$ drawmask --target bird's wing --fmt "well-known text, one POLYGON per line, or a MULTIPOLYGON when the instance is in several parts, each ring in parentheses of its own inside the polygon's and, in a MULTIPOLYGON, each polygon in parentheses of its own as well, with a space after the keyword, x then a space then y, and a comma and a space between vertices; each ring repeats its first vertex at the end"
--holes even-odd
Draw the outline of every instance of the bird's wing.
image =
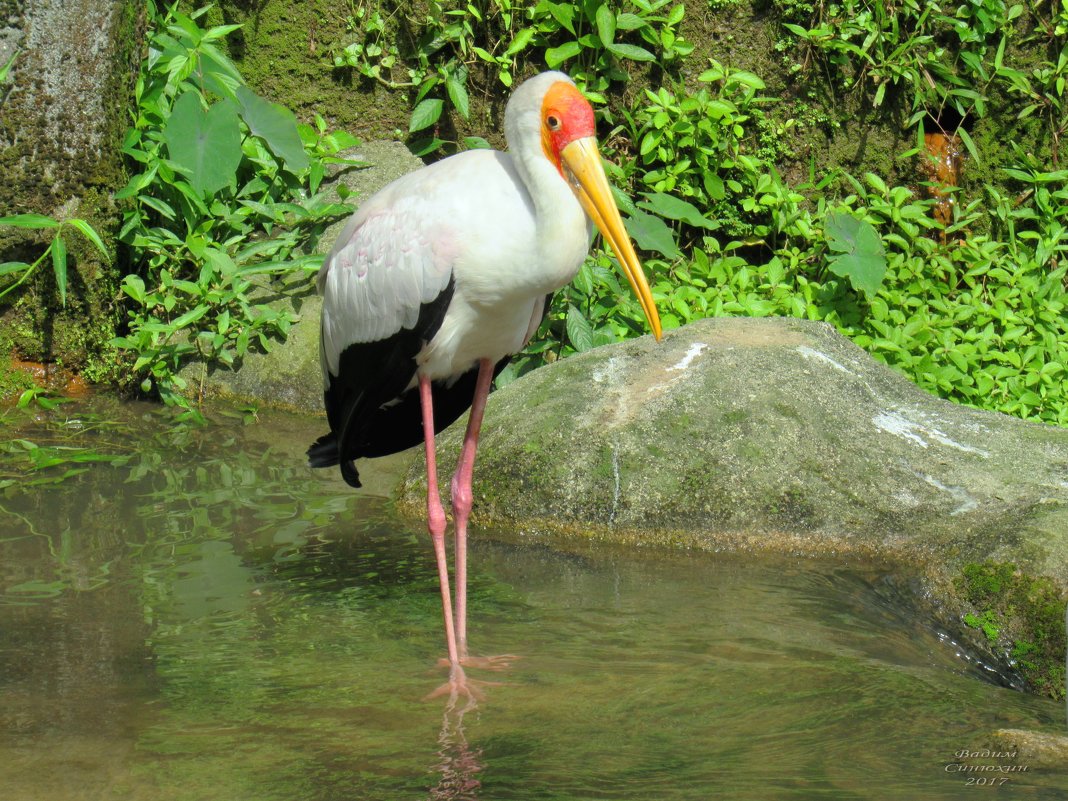
POLYGON ((433 301, 448 287, 455 258, 454 236, 428 196, 402 191, 383 192, 368 201, 350 220, 321 269, 317 280, 319 292, 323 299, 321 338, 324 374, 338 375, 341 354, 349 345, 381 341, 405 329, 416 328, 422 306, 433 301))

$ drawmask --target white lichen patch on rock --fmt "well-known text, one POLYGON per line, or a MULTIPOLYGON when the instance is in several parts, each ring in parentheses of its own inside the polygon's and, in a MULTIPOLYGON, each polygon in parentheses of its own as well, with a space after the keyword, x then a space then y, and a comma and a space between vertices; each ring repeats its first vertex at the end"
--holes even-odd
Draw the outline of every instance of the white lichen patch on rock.
POLYGON ((962 487, 952 486, 948 486, 932 476, 923 474, 917 473, 926 483, 935 488, 950 495, 957 504, 950 512, 951 517, 966 513, 978 508, 979 504, 977 500, 962 487))
POLYGON ((838 370, 851 376, 857 377, 856 373, 843 365, 831 357, 806 345, 798 345, 795 350, 805 358, 811 360, 815 360, 829 365, 838 370))
POLYGON ((968 453, 972 453, 987 459, 990 453, 985 450, 956 441, 938 429, 910 420, 900 413, 895 411, 883 411, 873 417, 872 422, 875 427, 885 432, 910 441, 924 448, 928 447, 932 442, 968 453))
POLYGON ((697 356, 698 356, 709 346, 705 343, 701 342, 696 342, 691 344, 683 358, 673 366, 667 368, 667 371, 679 371, 686 370, 697 356))

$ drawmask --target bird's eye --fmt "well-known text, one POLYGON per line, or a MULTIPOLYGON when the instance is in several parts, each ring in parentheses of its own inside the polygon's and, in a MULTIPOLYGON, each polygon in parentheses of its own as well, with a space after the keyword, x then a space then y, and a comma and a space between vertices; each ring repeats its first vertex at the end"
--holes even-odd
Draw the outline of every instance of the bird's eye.
POLYGON ((546 123, 550 131, 556 131, 560 130, 561 126, 560 120, 557 116, 553 115, 549 115, 546 119, 546 123))

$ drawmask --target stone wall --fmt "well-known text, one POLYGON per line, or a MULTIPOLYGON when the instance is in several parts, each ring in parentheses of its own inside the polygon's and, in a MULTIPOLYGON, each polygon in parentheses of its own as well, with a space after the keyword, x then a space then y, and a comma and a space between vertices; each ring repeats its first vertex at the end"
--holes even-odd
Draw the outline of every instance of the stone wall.
MULTIPOLYGON (((16 0, 0 4, 0 62, 17 52, 7 91, 0 104, 0 214, 43 213, 61 220, 77 216, 90 222, 112 251, 121 215, 110 195, 125 181, 120 141, 129 119, 132 91, 140 60, 144 5, 133 0, 16 0)), ((50 265, 42 265, 24 291, 6 298, 0 308, 0 347, 34 361, 55 362, 104 378, 111 369, 105 354, 120 314, 117 284, 122 271, 114 256, 107 261, 72 231, 65 239, 70 253, 66 307, 61 306, 50 265)), ((0 227, 0 260, 33 262, 46 246, 50 235, 0 227)))

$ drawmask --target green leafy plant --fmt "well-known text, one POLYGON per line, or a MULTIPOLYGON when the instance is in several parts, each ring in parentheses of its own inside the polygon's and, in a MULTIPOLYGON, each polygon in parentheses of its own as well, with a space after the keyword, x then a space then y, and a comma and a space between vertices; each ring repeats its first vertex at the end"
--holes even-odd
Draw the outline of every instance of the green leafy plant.
POLYGON ((827 212, 825 223, 829 249, 835 253, 828 258, 828 267, 834 274, 847 278, 853 288, 870 298, 876 295, 886 272, 885 250, 877 232, 871 224, 850 214, 839 212, 827 212))
POLYGON ((231 61, 217 46, 236 26, 199 27, 205 8, 187 16, 173 7, 152 14, 149 52, 136 87, 136 110, 122 148, 134 168, 132 177, 116 198, 128 202, 120 237, 138 270, 123 278, 121 289, 130 300, 128 332, 114 344, 135 354, 133 366, 144 391, 156 391, 166 402, 185 405, 186 382, 177 371, 191 357, 233 366, 250 348, 269 349, 271 337, 284 337, 296 316, 266 303, 269 296, 307 290, 307 277, 317 269, 321 259, 306 252, 326 225, 352 209, 329 201, 319 189, 329 164, 355 164, 336 155, 356 140, 344 133, 328 134, 320 117, 315 127, 299 125, 291 112, 252 93, 231 61))
POLYGON ((105 259, 111 259, 99 235, 89 223, 81 219, 71 218, 61 222, 43 214, 27 213, 0 217, 0 225, 26 229, 54 230, 53 238, 38 258, 31 263, 19 262, 7 262, 0 264, 0 281, 15 279, 0 291, 0 300, 24 283, 47 258, 51 257, 53 272, 61 301, 65 307, 68 281, 68 254, 64 231, 65 227, 73 228, 99 251, 105 259))
MULTIPOLYGON (((477 68, 493 72, 501 85, 511 88, 518 60, 539 52, 546 67, 566 69, 592 101, 603 104, 608 86, 628 80, 625 63, 657 63, 662 67, 677 63, 694 48, 678 33, 685 7, 670 0, 630 0, 624 10, 605 0, 571 3, 543 0, 520 11, 508 0, 472 0, 452 9, 439 0, 432 0, 423 13, 395 11, 387 15, 379 4, 352 6, 347 27, 360 38, 333 52, 334 68, 348 68, 391 89, 412 92, 412 111, 408 126, 412 151, 423 156, 457 144, 443 138, 442 128, 451 110, 464 120, 470 119, 469 78, 477 68)), ((464 138, 466 147, 487 147, 485 139, 475 136, 464 138)))
POLYGON ((518 32, 516 40, 543 50, 544 63, 551 69, 565 68, 595 102, 605 103, 604 93, 613 81, 626 81, 629 77, 621 65, 626 62, 653 62, 668 69, 694 49, 680 34, 679 27, 685 15, 684 6, 671 0, 631 0, 626 10, 615 8, 612 3, 594 0, 578 3, 555 2, 542 0, 527 13, 527 26, 518 32))
MULTIPOLYGON (((362 38, 332 53, 334 68, 351 68, 365 78, 374 80, 390 89, 412 91, 412 109, 407 131, 413 135, 412 150, 420 156, 432 153, 451 143, 439 137, 438 124, 450 108, 466 121, 470 116, 470 103, 467 82, 471 65, 481 62, 496 67, 501 82, 510 87, 513 64, 512 52, 494 56, 488 49, 495 30, 509 31, 512 21, 511 5, 507 0, 480 0, 452 8, 438 0, 432 0, 419 15, 414 8, 402 16, 399 9, 387 15, 378 4, 351 6, 348 29, 362 38), (402 33, 411 37, 401 42, 402 33)), ((488 146, 481 137, 468 137, 464 142, 469 147, 488 146)))

